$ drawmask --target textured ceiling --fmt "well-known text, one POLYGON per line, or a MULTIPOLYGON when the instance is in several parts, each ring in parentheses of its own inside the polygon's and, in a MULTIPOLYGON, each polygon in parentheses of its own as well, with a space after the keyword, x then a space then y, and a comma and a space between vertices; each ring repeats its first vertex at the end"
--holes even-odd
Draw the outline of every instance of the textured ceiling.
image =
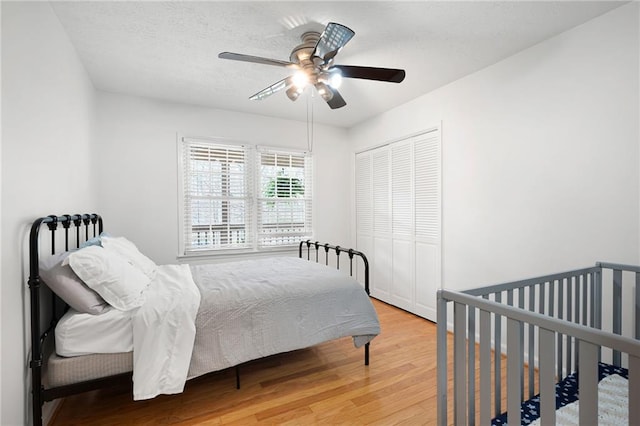
POLYGON ((342 127, 349 127, 496 62, 619 6, 625 2, 604 1, 462 2, 443 1, 295 2, 260 1, 256 2, 134 2, 51 2, 54 10, 68 34, 97 89, 106 91, 304 121, 307 116, 307 100, 303 97, 292 103, 282 92, 261 101, 249 101, 249 96, 287 76, 290 71, 284 68, 218 59, 218 52, 228 51, 288 61, 292 48, 300 43, 300 35, 307 30, 322 30, 329 21, 341 23, 353 29, 356 35, 337 56, 336 64, 403 68, 407 74, 405 81, 399 84, 350 79, 345 80, 340 91, 347 103, 346 107, 332 111, 316 94, 312 100, 314 121, 342 127))

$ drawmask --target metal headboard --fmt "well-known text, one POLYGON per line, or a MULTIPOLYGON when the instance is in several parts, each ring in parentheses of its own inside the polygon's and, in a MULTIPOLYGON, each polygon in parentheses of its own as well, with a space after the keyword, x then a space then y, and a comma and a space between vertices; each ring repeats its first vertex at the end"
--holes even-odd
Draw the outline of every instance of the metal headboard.
POLYGON ((56 254, 56 232, 60 224, 64 233, 64 250, 68 251, 70 247, 70 238, 75 237, 75 248, 80 247, 82 235, 85 241, 92 236, 98 236, 103 230, 102 218, 97 214, 58 215, 51 215, 37 219, 32 224, 29 240, 29 275, 28 284, 30 293, 31 343, 31 360, 29 364, 32 372, 33 418, 34 425, 42 425, 42 405, 45 401, 53 399, 44 388, 42 381, 43 354, 45 341, 51 334, 59 318, 57 312, 57 297, 52 291, 51 296, 51 319, 48 327, 43 332, 41 328, 41 303, 40 296, 41 280, 39 274, 39 252, 40 228, 45 224, 50 232, 51 248, 51 254, 56 254))

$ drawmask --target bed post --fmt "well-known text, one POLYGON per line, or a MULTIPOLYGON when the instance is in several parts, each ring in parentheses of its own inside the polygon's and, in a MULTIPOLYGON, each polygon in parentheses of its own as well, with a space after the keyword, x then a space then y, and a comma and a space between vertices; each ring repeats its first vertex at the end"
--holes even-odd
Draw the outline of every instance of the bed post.
POLYGON ((34 426, 42 426, 42 406, 43 402, 42 395, 43 387, 41 382, 42 378, 42 350, 40 338, 40 305, 39 294, 41 281, 40 280, 38 268, 38 235, 40 227, 45 218, 41 218, 34 222, 31 228, 30 235, 30 239, 29 258, 30 272, 28 283, 30 293, 31 343, 31 361, 28 363, 31 369, 32 381, 32 408, 33 422, 34 426))

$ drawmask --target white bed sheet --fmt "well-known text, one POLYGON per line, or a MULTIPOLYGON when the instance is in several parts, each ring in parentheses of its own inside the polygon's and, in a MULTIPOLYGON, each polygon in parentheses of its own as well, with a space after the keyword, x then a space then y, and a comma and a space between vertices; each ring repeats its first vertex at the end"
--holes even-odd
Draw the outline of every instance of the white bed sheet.
POLYGON ((61 356, 70 357, 98 353, 116 353, 129 352, 133 350, 133 330, 131 320, 131 311, 123 312, 110 306, 102 315, 95 315, 78 312, 72 309, 65 313, 58 323, 55 330, 55 337, 56 353, 61 356))

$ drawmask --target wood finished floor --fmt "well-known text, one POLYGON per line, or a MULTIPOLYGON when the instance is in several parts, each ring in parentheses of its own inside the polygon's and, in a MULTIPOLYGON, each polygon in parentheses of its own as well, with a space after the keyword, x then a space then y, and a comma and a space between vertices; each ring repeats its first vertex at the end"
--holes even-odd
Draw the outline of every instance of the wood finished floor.
POLYGON ((188 381, 184 392, 178 395, 160 396, 152 400, 133 402, 130 387, 95 391, 66 398, 51 424, 59 426, 86 425, 215 425, 286 424, 290 425, 329 424, 429 425, 436 423, 436 327, 433 323, 375 300, 374 304, 380 318, 382 333, 371 343, 371 361, 369 367, 363 366, 363 350, 354 348, 350 337, 312 347, 255 361, 241 368, 242 388, 236 391, 233 368, 188 381))

